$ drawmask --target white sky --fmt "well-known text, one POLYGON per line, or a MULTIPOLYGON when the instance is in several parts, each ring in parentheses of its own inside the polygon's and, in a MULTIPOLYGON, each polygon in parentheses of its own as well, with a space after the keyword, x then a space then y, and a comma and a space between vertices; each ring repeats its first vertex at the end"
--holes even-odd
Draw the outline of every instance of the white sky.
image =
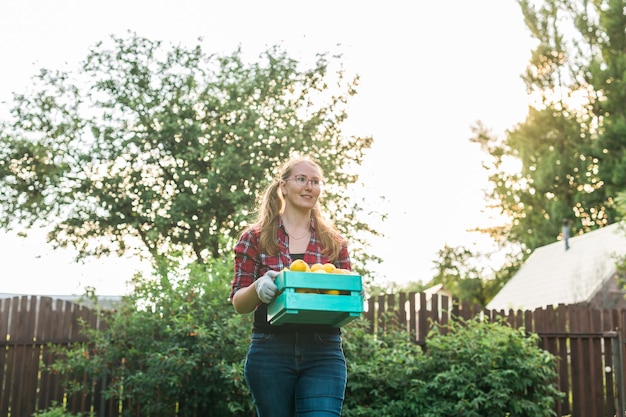
MULTIPOLYGON (((247 56, 254 57, 269 46, 281 43, 293 57, 304 61, 313 59, 315 53, 341 50, 346 71, 362 76, 358 94, 350 103, 350 119, 343 133, 374 137, 375 141, 361 172, 373 205, 384 194, 389 219, 380 228, 387 238, 372 242, 372 250, 385 260, 379 272, 379 280, 406 282, 432 279, 432 264, 443 245, 484 245, 484 240, 465 231, 488 223, 482 189, 488 184, 480 162, 486 157, 469 141, 471 125, 480 119, 498 136, 525 118, 528 100, 520 75, 527 65, 532 44, 515 0, 462 0, 415 2, 395 0, 380 2, 347 0, 306 2, 282 1, 198 1, 111 0, 106 2, 37 0, 0 1, 0 116, 5 116, 13 92, 23 92, 39 68, 76 70, 90 47, 114 34, 122 36, 129 30, 154 40, 191 45, 201 36, 206 53, 232 53, 239 44, 247 56)), ((138 264, 131 259, 96 261, 83 265, 73 265, 71 252, 52 252, 39 233, 20 241, 12 233, 0 238, 0 293, 55 294, 81 294, 86 285, 95 286, 99 295, 126 293, 125 283, 138 264)))

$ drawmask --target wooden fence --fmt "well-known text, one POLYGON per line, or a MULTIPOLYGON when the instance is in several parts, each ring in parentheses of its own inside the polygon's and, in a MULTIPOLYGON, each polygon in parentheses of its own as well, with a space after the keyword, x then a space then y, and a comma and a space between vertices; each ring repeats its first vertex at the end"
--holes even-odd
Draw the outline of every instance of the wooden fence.
MULTIPOLYGON (((569 395, 554 408, 558 416, 587 417, 603 417, 624 416, 624 343, 626 324, 626 310, 601 310, 577 306, 559 306, 531 311, 492 311, 480 309, 442 296, 429 297, 424 293, 401 293, 370 298, 367 303, 365 315, 376 329, 383 329, 387 326, 400 326, 410 332, 417 344, 425 345, 428 332, 433 322, 444 324, 454 317, 469 319, 479 315, 492 321, 503 316, 510 325, 539 335, 542 348, 558 357, 558 383, 561 390, 569 395)), ((99 417, 112 417, 120 414, 115 402, 103 400, 99 394, 103 381, 93 383, 92 395, 68 395, 63 392, 57 376, 45 368, 55 360, 53 346, 65 346, 82 340, 79 331, 82 320, 94 328, 103 328, 106 324, 98 321, 98 313, 70 302, 43 297, 24 297, 0 299, 0 417, 29 417, 37 410, 44 410, 55 402, 60 404, 65 401, 72 412, 90 412, 99 417)))
MULTIPOLYGON (((72 343, 84 341, 81 331, 83 322, 92 328, 101 328, 106 324, 99 321, 97 312, 72 302, 44 297, 19 297, 0 299, 0 417, 30 417, 35 411, 44 410, 54 403, 60 404, 67 403, 68 409, 74 411, 97 411, 99 416, 108 416, 113 404, 102 401, 100 396, 68 395, 63 391, 59 378, 55 373, 45 369, 55 361, 55 347, 68 346, 72 343)), ((98 392, 101 385, 95 382, 93 392, 98 392)))

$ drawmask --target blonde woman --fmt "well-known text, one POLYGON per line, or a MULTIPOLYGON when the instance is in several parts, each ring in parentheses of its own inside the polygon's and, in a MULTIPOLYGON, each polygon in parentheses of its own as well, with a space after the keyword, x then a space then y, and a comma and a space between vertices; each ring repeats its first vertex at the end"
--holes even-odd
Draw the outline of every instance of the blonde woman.
POLYGON ((296 259, 302 259, 310 265, 316 263, 333 263, 336 267, 351 270, 351 263, 346 242, 331 222, 324 217, 318 201, 324 185, 323 170, 312 158, 301 156, 289 160, 280 168, 278 177, 269 185, 262 197, 256 222, 243 231, 235 248, 235 264, 231 295, 232 304, 238 313, 254 313, 254 323, 245 365, 245 376, 259 417, 294 417, 298 416, 319 417, 340 416, 344 397, 347 377, 345 358, 343 353, 340 329, 326 325, 289 324, 274 326, 267 321, 267 305, 276 297, 277 289, 273 278, 296 259))

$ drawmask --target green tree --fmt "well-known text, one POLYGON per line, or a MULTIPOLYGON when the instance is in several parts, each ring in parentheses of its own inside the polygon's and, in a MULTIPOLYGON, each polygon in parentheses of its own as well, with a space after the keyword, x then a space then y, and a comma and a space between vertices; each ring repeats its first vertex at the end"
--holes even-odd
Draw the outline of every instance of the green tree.
MULTIPOLYGON (((615 197, 626 188, 626 112, 624 108, 626 73, 626 43, 624 5, 622 0, 602 0, 594 2, 583 0, 517 0, 529 33, 537 42, 522 78, 532 101, 526 119, 506 132, 503 138, 495 137, 481 121, 475 124, 470 140, 478 144, 490 158, 484 165, 490 184, 485 194, 487 204, 506 219, 503 224, 477 229, 493 238, 509 255, 506 264, 495 275, 504 280, 511 276, 535 248, 553 242, 561 236, 564 221, 570 222, 570 234, 575 235, 614 223, 617 218, 615 197)), ((455 256, 462 259, 467 249, 459 248, 455 256)), ((481 287, 477 285, 475 298, 480 298, 481 287)), ((471 269, 457 277, 471 276, 471 269)), ((443 256, 439 262, 444 267, 447 261, 443 256)))
POLYGON ((323 202, 340 228, 351 239, 355 258, 374 258, 362 247, 367 246, 356 230, 376 233, 358 219, 359 205, 343 197, 347 186, 357 181, 353 169, 360 164, 373 139, 369 137, 344 137, 341 127, 347 116, 346 103, 356 92, 358 77, 348 78, 336 58, 321 53, 308 69, 275 46, 262 53, 257 63, 245 63, 240 49, 227 56, 206 55, 199 44, 191 48, 166 45, 130 34, 129 38, 112 37, 92 48, 79 70, 73 73, 43 69, 34 79, 30 92, 15 95, 11 120, 3 122, 0 140, 0 226, 7 229, 18 223, 30 226, 43 223, 53 226, 49 239, 56 245, 77 247, 81 257, 127 251, 135 244, 159 263, 169 254, 180 253, 199 264, 230 254, 232 242, 252 214, 254 200, 272 177, 278 164, 296 150, 318 158, 329 179, 323 202))
POLYGON ((541 110, 530 108, 526 120, 508 133, 504 143, 499 143, 479 125, 474 129, 475 137, 471 139, 492 155, 492 165, 487 167, 492 185, 487 198, 511 221, 506 227, 485 230, 505 245, 511 242, 521 244, 527 255, 536 248, 555 241, 562 230, 563 219, 577 219, 577 228, 587 230, 594 224, 601 222, 602 204, 595 199, 600 185, 593 171, 597 168, 589 154, 582 153, 586 146, 579 123, 573 118, 552 108, 541 110), (513 160, 520 166, 519 171, 507 171, 507 163, 513 160))
POLYGON ((625 186, 624 150, 626 146, 626 128, 624 104, 625 61, 624 48, 626 36, 623 29, 626 23, 622 1, 604 0, 598 2, 554 0, 541 1, 518 0, 526 24, 532 37, 538 41, 532 52, 527 69, 522 78, 533 102, 524 121, 507 131, 504 138, 494 137, 480 121, 474 126, 471 140, 479 145, 491 158, 485 165, 491 185, 486 191, 486 199, 490 207, 495 208, 507 219, 505 224, 479 230, 488 234, 504 248, 517 253, 505 266, 509 271, 498 275, 510 277, 510 268, 520 264, 535 248, 553 242, 561 236, 564 220, 570 222, 570 234, 579 234, 613 223, 617 217, 615 198, 625 186))
MULTIPOLYGON (((510 269, 504 267, 498 271, 488 266, 490 254, 477 252, 461 246, 453 248, 447 245, 438 252, 438 259, 435 263, 436 273, 427 286, 441 284, 452 293, 452 295, 460 300, 484 307, 498 292, 509 278, 510 269)), ((514 257, 510 262, 516 263, 514 257)))
POLYGON ((581 32, 592 38, 597 51, 591 63, 588 76, 590 84, 594 87, 595 94, 593 103, 595 114, 602 121, 597 141, 594 145, 595 154, 599 162, 599 177, 603 181, 607 196, 610 200, 618 193, 625 189, 626 179, 626 111, 626 52, 626 18, 623 1, 607 1, 592 25, 581 19, 581 32))

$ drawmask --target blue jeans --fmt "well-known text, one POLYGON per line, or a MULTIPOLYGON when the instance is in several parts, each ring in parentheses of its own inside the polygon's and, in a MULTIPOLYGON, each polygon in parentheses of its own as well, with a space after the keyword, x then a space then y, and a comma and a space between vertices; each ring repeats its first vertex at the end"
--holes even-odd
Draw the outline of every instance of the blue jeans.
POLYGON ((257 410, 258 417, 332 417, 340 416, 345 392, 347 377, 346 365, 340 334, 300 333, 274 334, 253 332, 244 368, 245 377, 257 410))

